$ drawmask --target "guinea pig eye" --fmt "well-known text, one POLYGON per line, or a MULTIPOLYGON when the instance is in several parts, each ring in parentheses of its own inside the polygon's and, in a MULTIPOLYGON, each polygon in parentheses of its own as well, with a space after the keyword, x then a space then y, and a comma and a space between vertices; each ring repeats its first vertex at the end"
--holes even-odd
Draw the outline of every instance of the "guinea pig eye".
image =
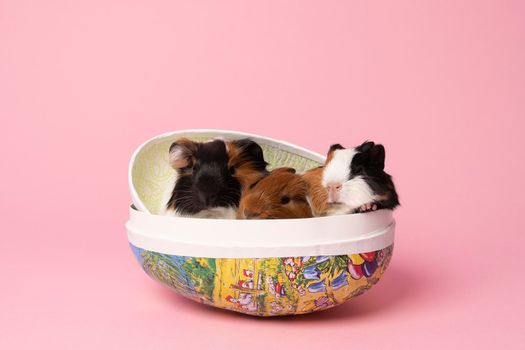
POLYGON ((290 198, 288 196, 284 196, 282 197, 281 198, 281 204, 286 204, 290 202, 290 198))
POLYGON ((236 170, 234 166, 230 166, 229 171, 231 175, 235 174, 236 170))

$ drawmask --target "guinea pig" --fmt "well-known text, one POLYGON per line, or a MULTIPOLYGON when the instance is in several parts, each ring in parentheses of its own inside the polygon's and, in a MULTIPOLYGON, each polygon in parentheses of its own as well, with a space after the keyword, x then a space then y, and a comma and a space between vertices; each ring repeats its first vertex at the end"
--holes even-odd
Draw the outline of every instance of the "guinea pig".
POLYGON ((358 147, 347 149, 338 144, 332 145, 328 153, 326 162, 323 167, 313 169, 305 173, 303 177, 308 184, 309 201, 316 216, 363 212, 381 209, 393 209, 399 205, 399 199, 391 176, 384 171, 385 151, 383 146, 370 141, 366 141, 358 147))
POLYGON ((291 168, 279 168, 272 171, 266 176, 249 186, 243 193, 240 202, 238 213, 238 219, 274 219, 297 218, 307 218, 312 217, 312 213, 306 197, 307 195, 307 185, 300 175, 295 174, 295 169, 291 168))
POLYGON ((174 142, 169 149, 169 163, 175 171, 175 176, 164 198, 163 209, 160 214, 179 216, 203 218, 216 218, 235 219, 242 189, 248 182, 257 180, 267 173, 262 148, 252 140, 246 139, 234 141, 226 141, 217 139, 202 143, 183 138, 174 142))

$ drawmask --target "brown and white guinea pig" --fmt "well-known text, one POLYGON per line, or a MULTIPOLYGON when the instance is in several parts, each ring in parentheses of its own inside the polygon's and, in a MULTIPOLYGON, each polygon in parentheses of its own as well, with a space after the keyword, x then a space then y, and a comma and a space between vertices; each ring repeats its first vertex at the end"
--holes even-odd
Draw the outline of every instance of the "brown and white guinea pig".
POLYGON ((309 194, 308 198, 315 216, 342 214, 369 211, 380 209, 393 209, 399 205, 398 195, 390 175, 384 171, 385 151, 383 146, 370 141, 366 141, 358 147, 347 149, 338 144, 331 146, 324 166, 309 170, 302 176, 308 184, 309 194))
POLYGON ((162 215, 168 215, 204 218, 224 218, 235 219, 238 205, 243 188, 267 174, 266 165, 262 149, 257 143, 249 139, 245 139, 234 141, 227 141, 216 139, 201 143, 182 138, 174 142, 169 149, 169 161, 175 172, 175 176, 164 197, 162 215))
POLYGON ((279 168, 272 171, 267 175, 247 188, 243 193, 240 202, 238 213, 238 218, 243 219, 275 219, 298 218, 307 218, 312 217, 312 212, 307 200, 307 185, 300 175, 295 174, 295 169, 291 168, 279 168))

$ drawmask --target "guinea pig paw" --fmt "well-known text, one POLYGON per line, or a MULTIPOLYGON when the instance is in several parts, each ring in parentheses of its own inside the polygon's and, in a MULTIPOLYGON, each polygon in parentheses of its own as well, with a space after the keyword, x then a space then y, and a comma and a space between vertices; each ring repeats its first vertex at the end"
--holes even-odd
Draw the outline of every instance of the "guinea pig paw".
POLYGON ((372 203, 367 203, 358 208, 357 212, 360 213, 364 213, 377 210, 377 205, 372 203))

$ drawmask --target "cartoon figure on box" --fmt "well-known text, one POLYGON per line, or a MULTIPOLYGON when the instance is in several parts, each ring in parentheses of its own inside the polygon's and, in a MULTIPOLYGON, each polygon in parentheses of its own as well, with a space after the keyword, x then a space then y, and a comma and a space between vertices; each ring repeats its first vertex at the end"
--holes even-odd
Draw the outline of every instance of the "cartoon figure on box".
POLYGON ((276 299, 278 299, 283 296, 286 296, 286 292, 283 284, 279 282, 275 283, 274 284, 274 279, 270 276, 268 276, 266 282, 267 280, 268 286, 268 290, 272 296, 273 295, 276 299))
POLYGON ((249 280, 243 281, 244 280, 239 280, 238 282, 238 286, 241 288, 249 289, 253 289, 254 288, 254 284, 253 280, 249 280))
POLYGON ((302 258, 287 257, 282 260, 284 268, 285 268, 285 273, 289 280, 293 282, 296 278, 303 264, 303 262, 302 258))
POLYGON ((236 308, 248 311, 255 311, 257 310, 257 306, 252 295, 247 293, 240 293, 238 298, 235 298, 229 295, 226 297, 226 301, 233 304, 235 308, 236 308))
POLYGON ((245 277, 249 278, 246 280, 240 280, 236 283, 238 284, 240 288, 253 289, 255 285, 254 286, 253 279, 253 271, 245 269, 243 271, 244 278, 245 277))
POLYGON ((254 283, 253 278, 254 274, 253 271, 245 269, 244 268, 243 273, 244 277, 248 277, 250 279, 246 280, 239 280, 238 282, 238 286, 241 288, 250 289, 254 289, 254 283))

